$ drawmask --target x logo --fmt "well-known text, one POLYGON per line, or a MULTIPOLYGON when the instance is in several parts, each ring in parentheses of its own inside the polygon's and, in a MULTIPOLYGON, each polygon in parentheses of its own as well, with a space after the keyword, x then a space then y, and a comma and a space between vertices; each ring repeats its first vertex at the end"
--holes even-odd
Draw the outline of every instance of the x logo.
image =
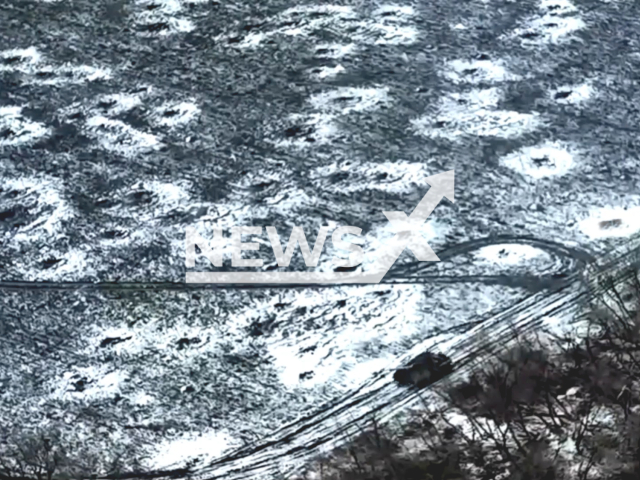
POLYGON ((402 242, 405 248, 409 248, 416 257, 418 261, 440 261, 435 253, 425 241, 424 237, 420 234, 420 229, 427 219, 422 219, 420 215, 416 215, 417 207, 409 218, 404 212, 398 211, 383 212, 396 232, 396 237, 394 241, 402 242))
POLYGON ((382 273, 383 277, 407 246, 419 261, 440 261, 437 256, 421 235, 420 229, 444 196, 454 202, 454 171, 452 170, 430 177, 426 181, 432 186, 408 218, 404 212, 398 211, 383 212, 395 230, 396 234, 389 244, 392 249, 382 253, 378 260, 378 268, 382 273))

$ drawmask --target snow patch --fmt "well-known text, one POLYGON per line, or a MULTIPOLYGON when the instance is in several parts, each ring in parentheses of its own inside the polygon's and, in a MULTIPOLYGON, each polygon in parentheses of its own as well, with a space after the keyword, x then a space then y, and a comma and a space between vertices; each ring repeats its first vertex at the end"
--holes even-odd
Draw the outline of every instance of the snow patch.
POLYGON ((57 65, 44 62, 44 56, 34 47, 29 47, 25 49, 13 49, 0 51, 0 71, 17 72, 24 75, 23 81, 27 84, 57 85, 68 84, 75 84, 110 79, 112 75, 110 70, 84 65, 75 65, 68 63, 57 65))
POLYGON ((313 69, 310 73, 311 77, 316 79, 321 80, 329 78, 332 78, 345 71, 345 68, 341 65, 336 65, 338 66, 330 67, 324 66, 313 69))
POLYGON ((329 113, 345 115, 354 112, 361 112, 375 109, 384 104, 390 103, 388 95, 389 87, 374 87, 370 88, 354 87, 342 87, 331 91, 323 92, 312 96, 309 100, 309 103, 318 110, 329 113))
POLYGON ((442 100, 437 115, 427 115, 412 121, 412 123, 418 134, 434 138, 446 138, 454 140, 466 135, 479 136, 494 136, 504 138, 514 138, 538 128, 542 123, 538 113, 521 113, 513 111, 497 110, 497 105, 501 98, 501 92, 495 88, 480 90, 476 89, 466 93, 454 93, 442 100))
POLYGON ((155 135, 142 132, 119 120, 113 120, 101 115, 95 115, 87 120, 86 124, 89 128, 88 134, 96 139, 102 147, 108 150, 116 152, 126 156, 133 156, 141 152, 157 150, 163 145, 155 135))
POLYGON ((295 295, 287 293, 287 298, 278 300, 287 304, 287 311, 282 313, 280 321, 285 321, 288 315, 299 318, 299 309, 304 308, 308 311, 323 312, 323 322, 335 324, 327 327, 329 331, 317 332, 311 331, 295 338, 285 337, 269 338, 268 351, 274 365, 280 372, 280 380, 288 389, 299 388, 311 389, 328 385, 346 392, 370 379, 372 374, 390 367, 394 359, 386 349, 391 345, 396 344, 413 333, 425 321, 421 308, 424 298, 422 287, 414 285, 397 285, 393 287, 394 298, 402 298, 402 302, 392 302, 381 304, 373 293, 380 290, 380 286, 335 288, 328 292, 318 291, 300 291, 295 295))
POLYGON ((89 367, 75 367, 70 371, 64 373, 62 377, 54 381, 54 390, 51 397, 62 400, 95 400, 111 398, 120 393, 122 385, 128 378, 126 373, 121 371, 108 371, 106 366, 93 366, 89 367))
POLYGON ((276 146, 281 147, 296 147, 302 149, 315 145, 324 145, 329 143, 338 135, 339 131, 334 121, 335 115, 323 113, 315 113, 308 115, 294 114, 289 117, 292 121, 302 124, 307 134, 300 137, 286 138, 275 142, 276 146))
POLYGON ((575 163, 575 147, 557 142, 548 142, 537 146, 529 147, 525 147, 518 151, 503 157, 500 161, 503 165, 536 180, 548 177, 564 175, 569 172, 575 163))
POLYGON ((351 54, 355 52, 356 48, 356 45, 352 43, 348 44, 342 44, 335 43, 331 44, 320 44, 316 45, 316 55, 329 58, 337 59, 342 58, 351 54))
POLYGON ((549 92, 551 99, 560 104, 570 104, 575 105, 583 103, 593 98, 595 91, 590 83, 583 83, 583 84, 571 86, 564 86, 554 89, 549 92))
POLYGON ((404 161, 373 163, 364 163, 347 161, 318 167, 311 171, 309 177, 315 183, 322 186, 323 190, 328 191, 348 193, 358 192, 371 189, 396 193, 408 193, 416 189, 427 188, 427 179, 431 173, 426 171, 424 163, 416 163, 404 161), (324 182, 324 180, 336 175, 344 174, 348 177, 341 181, 324 182))
POLYGON ((63 252, 53 249, 46 249, 42 251, 38 262, 31 269, 24 265, 18 265, 17 269, 26 281, 61 281, 66 280, 71 281, 81 278, 87 278, 96 272, 90 265, 90 258, 86 250, 76 248, 63 252), (42 269, 42 264, 51 259, 57 262, 46 269, 42 269))
POLYGON ((25 49, 12 49, 0 51, 0 71, 31 71, 38 64, 42 62, 42 56, 35 47, 29 47, 25 49))
POLYGON ((182 101, 184 102, 172 103, 167 103, 158 108, 155 112, 155 119, 158 124, 165 126, 174 127, 185 124, 193 120, 200 112, 200 110, 196 103, 192 101, 182 101))
POLYGON ((559 16, 578 12, 578 8, 569 1, 567 0, 540 0, 539 8, 543 14, 553 16, 559 16))
POLYGON ((21 115, 22 107, 13 106, 9 107, 0 107, 0 147, 14 146, 32 143, 36 140, 47 135, 50 131, 43 124, 30 121, 21 115))
POLYGON ((372 43, 378 45, 409 45, 415 43, 419 35, 419 32, 413 23, 413 19, 415 12, 411 6, 397 5, 384 5, 375 10, 373 13, 375 20, 360 22, 362 33, 357 33, 354 37, 365 43, 372 43))
MULTIPOLYGON (((379 8, 373 12, 373 18, 363 19, 352 7, 339 5, 305 5, 290 8, 278 15, 266 19, 263 23, 277 26, 271 30, 260 32, 249 32, 240 41, 234 36, 234 45, 238 48, 251 48, 259 46, 263 41, 276 35, 284 35, 290 37, 308 37, 324 30, 329 30, 346 38, 353 39, 362 44, 373 44, 404 45, 413 44, 418 36, 418 31, 411 18, 415 15, 413 8, 408 6, 388 5, 379 8)), ((231 39, 233 35, 223 34, 218 39, 231 39)))
POLYGON ((640 205, 628 208, 616 207, 609 207, 593 210, 589 217, 580 222, 579 227, 584 234, 592 239, 597 239, 623 237, 628 237, 640 231, 640 205))
POLYGON ((40 238, 44 235, 55 237, 59 236, 63 220, 70 219, 73 215, 72 209, 63 198, 64 185, 60 180, 43 177, 21 177, 13 179, 3 179, 2 184, 3 191, 15 192, 10 204, 30 205, 30 213, 37 213, 37 218, 27 225, 21 226, 13 237, 13 241, 18 242, 32 241, 40 238))
POLYGON ((501 60, 494 61, 490 60, 476 60, 472 61, 462 60, 453 60, 448 62, 447 69, 444 73, 445 77, 457 84, 466 83, 474 84, 485 83, 493 83, 511 81, 516 81, 522 78, 518 75, 509 73, 501 60))
POLYGON ((195 30, 195 25, 189 20, 178 15, 185 9, 183 4, 188 3, 194 4, 203 2, 196 0, 192 0, 188 2, 181 0, 137 0, 136 5, 142 9, 134 15, 135 23, 142 29, 138 33, 143 36, 166 36, 179 33, 187 33, 195 30))
POLYGON ((284 139, 280 139, 272 142, 281 147, 288 147, 307 148, 312 145, 320 145, 327 144, 338 135, 339 131, 334 121, 338 116, 345 115, 355 112, 361 112, 374 110, 390 103, 390 99, 388 95, 388 87, 342 87, 334 90, 322 92, 314 95, 308 99, 308 103, 315 109, 317 113, 305 114, 294 114, 289 116, 290 122, 295 122, 298 132, 284 139))
POLYGON ((586 24, 578 15, 568 16, 570 14, 575 14, 579 11, 572 3, 566 0, 543 0, 540 4, 541 16, 531 18, 521 26, 502 38, 520 38, 523 44, 538 45, 549 43, 557 44, 572 38, 572 34, 582 29, 586 28, 586 24))
POLYGON ((475 254, 476 259, 493 265, 497 264, 505 266, 525 265, 535 260, 550 259, 549 255, 544 251, 529 245, 509 244, 500 244, 498 245, 492 245, 480 248, 475 254))
POLYGON ((220 457, 231 448, 238 446, 229 435, 223 432, 215 431, 210 431, 203 433, 194 433, 184 434, 178 438, 173 440, 166 440, 159 445, 155 453, 148 462, 148 468, 154 470, 162 470, 169 469, 176 466, 181 467, 188 461, 198 460, 203 463, 210 462, 220 457))
POLYGON ((118 94, 103 95, 98 101, 98 108, 108 109, 108 115, 116 115, 127 112, 136 107, 142 105, 142 96, 137 94, 116 93, 118 94))

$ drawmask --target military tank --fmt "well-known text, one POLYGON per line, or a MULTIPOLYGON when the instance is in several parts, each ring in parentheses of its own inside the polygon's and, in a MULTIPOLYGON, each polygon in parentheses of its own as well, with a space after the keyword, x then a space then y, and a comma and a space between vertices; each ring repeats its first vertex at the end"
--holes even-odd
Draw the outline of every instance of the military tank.
POLYGON ((397 369, 394 375, 394 379, 399 385, 418 388, 423 388, 443 378, 454 371, 452 360, 447 356, 439 352, 427 351, 412 359, 407 366, 397 369))

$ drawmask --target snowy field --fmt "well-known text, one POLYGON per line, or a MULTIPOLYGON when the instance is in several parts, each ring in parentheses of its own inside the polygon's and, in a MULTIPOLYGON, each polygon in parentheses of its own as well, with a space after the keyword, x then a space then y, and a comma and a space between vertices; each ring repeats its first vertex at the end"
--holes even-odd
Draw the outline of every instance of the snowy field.
MULTIPOLYGON (((11 455, 11 446, 33 432, 56 431, 77 456, 100 457, 95 469, 103 474, 112 455, 122 455, 128 467, 150 471, 186 467, 213 475, 261 462, 272 465, 303 453, 267 448, 273 438, 314 451, 337 426, 377 409, 390 409, 402 393, 390 384, 394 369, 426 347, 456 345, 482 320, 532 295, 557 286, 640 231, 640 161, 638 154, 640 39, 640 8, 631 0, 466 1, 297 3, 280 1, 232 3, 209 0, 6 0, 0 7, 0 457, 11 455), (406 251, 380 285, 317 288, 215 289, 36 289, 18 282, 184 282, 184 228, 195 225, 205 238, 212 238, 211 226, 303 226, 311 243, 320 226, 354 225, 363 229, 365 258, 395 234, 382 211, 411 211, 429 189, 426 178, 454 168, 456 178, 455 204, 443 199, 421 231, 442 262, 422 264, 406 251)), ((259 256, 269 269, 275 262, 265 238, 259 256)), ((331 270, 331 250, 325 251, 317 270, 331 270)), ((289 270, 304 270, 303 257, 295 256, 289 270)))

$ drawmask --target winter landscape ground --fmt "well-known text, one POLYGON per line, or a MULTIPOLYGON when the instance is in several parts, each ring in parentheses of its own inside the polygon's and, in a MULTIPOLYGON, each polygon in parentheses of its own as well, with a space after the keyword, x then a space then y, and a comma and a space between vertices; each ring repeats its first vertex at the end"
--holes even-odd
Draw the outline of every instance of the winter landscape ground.
MULTIPOLYGON (((639 163, 636 133, 639 122, 640 4, 630 0, 463 1, 290 3, 278 0, 239 3, 198 0, 6 0, 0 7, 0 457, 12 459, 13 448, 46 431, 97 474, 106 475, 114 462, 138 472, 195 471, 204 478, 259 475, 315 453, 373 411, 388 416, 415 397, 391 381, 396 368, 433 345, 464 363, 484 334, 496 341, 508 337, 507 320, 528 325, 563 323, 555 302, 569 306, 588 270, 628 249, 631 236, 640 231, 639 163), (426 177, 453 169, 456 177, 455 204, 443 199, 422 231, 442 262, 423 264, 406 251, 380 285, 301 288, 221 289, 184 287, 184 229, 190 225, 210 239, 212 226, 304 226, 310 241, 320 226, 354 225, 363 229, 365 254, 376 250, 395 234, 382 212, 397 209, 408 214, 429 189, 426 177)), ((277 270, 267 244, 255 255, 277 270)), ((317 270, 331 271, 330 255, 324 255, 317 270)), ((295 256, 289 269, 305 270, 302 256, 295 256)))

